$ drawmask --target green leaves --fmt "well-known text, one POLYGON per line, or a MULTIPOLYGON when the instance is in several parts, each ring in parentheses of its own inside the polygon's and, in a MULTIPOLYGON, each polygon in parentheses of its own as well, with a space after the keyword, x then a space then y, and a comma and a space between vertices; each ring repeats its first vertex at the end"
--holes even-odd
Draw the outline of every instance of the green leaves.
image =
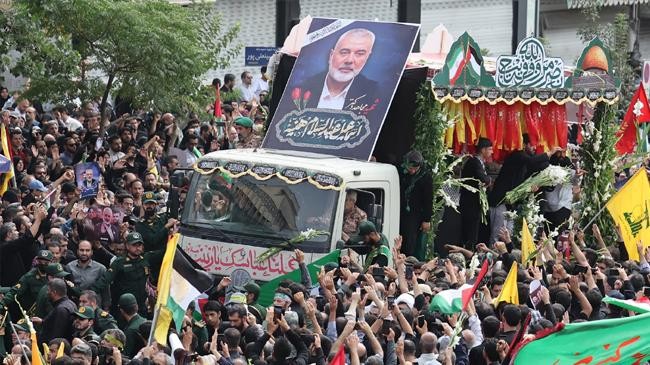
POLYGON ((6 13, 0 13, 0 29, 4 29, 0 43, 0 55, 7 55, 12 49, 21 52, 15 58, 15 66, 2 60, 1 66, 11 69, 12 74, 32 77, 32 86, 28 93, 30 97, 61 103, 77 96, 85 100, 117 91, 137 105, 181 112, 201 109, 212 100, 204 100, 200 89, 203 75, 211 69, 226 67, 229 61, 239 50, 240 46, 233 45, 239 27, 224 29, 213 6, 203 4, 181 7, 164 0, 60 0, 55 2, 34 0, 16 0, 14 8, 6 13), (106 89, 106 81, 111 75, 114 80, 111 90, 106 89), (104 90, 97 91, 98 80, 104 83, 104 90))

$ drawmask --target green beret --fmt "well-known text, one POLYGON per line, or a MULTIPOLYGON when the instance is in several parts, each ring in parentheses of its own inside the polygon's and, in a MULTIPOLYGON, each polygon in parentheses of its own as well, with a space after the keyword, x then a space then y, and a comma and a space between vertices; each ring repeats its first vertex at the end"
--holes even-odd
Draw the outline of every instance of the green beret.
POLYGON ((136 232, 130 232, 127 236, 126 238, 127 244, 133 244, 140 243, 144 243, 143 239, 140 233, 136 232))
POLYGON ((45 273, 49 275, 54 276, 58 278, 63 278, 70 274, 69 273, 65 271, 62 265, 58 263, 53 263, 55 264, 48 264, 44 269, 45 273))
POLYGON ((260 286, 253 281, 250 281, 250 282, 245 285, 244 285, 243 289, 248 293, 260 294, 260 286))
POLYGON ((37 259, 40 259, 48 261, 52 261, 53 259, 53 255, 51 251, 47 250, 41 250, 38 252, 37 259))
POLYGON ((94 319, 95 317, 95 312, 93 308, 88 306, 81 306, 75 313, 76 316, 83 319, 94 319))
POLYGON ((149 202, 157 203, 157 197, 155 193, 150 191, 143 193, 143 203, 151 203, 149 202))
POLYGON ((134 295, 130 293, 126 293, 122 295, 121 295, 118 302, 118 306, 121 307, 128 307, 137 304, 137 301, 134 295))
POLYGON ((252 128, 253 124, 253 122, 250 118, 246 117, 240 117, 234 120, 235 125, 237 125, 248 128, 252 128))
POLYGON ((369 234, 373 232, 377 232, 377 230, 373 222, 367 221, 362 221, 359 225, 359 235, 364 236, 369 234))

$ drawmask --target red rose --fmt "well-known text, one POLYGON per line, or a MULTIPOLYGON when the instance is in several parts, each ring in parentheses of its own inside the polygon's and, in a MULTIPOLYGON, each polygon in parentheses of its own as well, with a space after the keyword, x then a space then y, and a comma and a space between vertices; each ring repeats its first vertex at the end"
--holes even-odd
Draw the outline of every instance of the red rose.
POLYGON ((299 88, 294 88, 291 95, 293 100, 295 101, 299 99, 301 94, 301 89, 299 88))
POLYGON ((303 98, 305 102, 308 102, 311 96, 311 91, 307 90, 304 95, 303 98))

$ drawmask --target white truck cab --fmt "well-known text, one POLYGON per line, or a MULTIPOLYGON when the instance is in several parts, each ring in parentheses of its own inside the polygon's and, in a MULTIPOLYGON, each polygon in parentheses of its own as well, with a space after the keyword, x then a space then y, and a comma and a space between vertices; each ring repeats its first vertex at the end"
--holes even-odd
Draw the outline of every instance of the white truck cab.
POLYGON ((198 159, 190 178, 190 183, 181 217, 181 246, 192 258, 209 272, 222 276, 230 275, 236 269, 245 269, 254 280, 266 282, 299 268, 291 249, 284 250, 272 258, 259 262, 257 258, 267 249, 290 239, 309 229, 328 231, 330 235, 323 235, 297 245, 305 254, 305 260, 308 264, 335 250, 342 237, 343 218, 347 191, 357 191, 357 206, 366 212, 369 219, 390 239, 398 235, 400 204, 398 172, 393 165, 344 159, 328 155, 281 150, 245 149, 216 151, 198 159))

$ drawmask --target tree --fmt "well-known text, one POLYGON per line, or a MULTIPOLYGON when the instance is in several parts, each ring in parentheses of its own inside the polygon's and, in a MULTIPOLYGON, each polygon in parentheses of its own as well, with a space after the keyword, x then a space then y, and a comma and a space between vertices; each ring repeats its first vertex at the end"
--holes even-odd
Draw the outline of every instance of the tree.
POLYGON ((179 111, 198 111, 208 103, 209 94, 201 86, 202 77, 210 69, 227 67, 229 61, 240 49, 241 45, 232 45, 240 27, 222 28, 219 14, 205 3, 182 7, 163 0, 140 1, 136 0, 15 0, 12 8, 0 14, 1 39, 0 44, 0 67, 9 68, 12 75, 29 77, 31 82, 25 97, 56 102, 66 102, 78 97, 84 100, 91 100, 101 96, 101 111, 105 110, 109 94, 116 92, 140 106, 179 111), (8 56, 14 50, 18 52, 13 61, 8 56))

